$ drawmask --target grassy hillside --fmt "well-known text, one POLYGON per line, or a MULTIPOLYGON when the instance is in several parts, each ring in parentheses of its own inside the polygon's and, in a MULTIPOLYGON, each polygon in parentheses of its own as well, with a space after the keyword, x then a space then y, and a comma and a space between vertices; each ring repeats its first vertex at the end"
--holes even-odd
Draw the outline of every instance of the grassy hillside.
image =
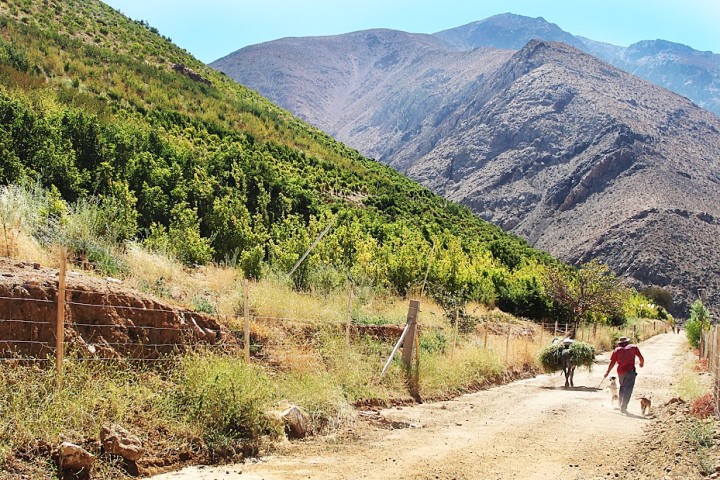
MULTIPOLYGON (((259 277, 272 270, 288 272, 318 234, 331 222, 332 230, 292 278, 297 289, 334 288, 345 283, 348 277, 355 283, 387 288, 404 295, 426 283, 438 297, 496 303, 505 309, 533 317, 547 316, 550 306, 542 296, 539 266, 553 261, 548 255, 530 249, 524 242, 473 216, 468 209, 444 200, 388 168, 364 157, 199 62, 144 22, 131 20, 98 1, 10 1, 0 6, 0 174, 3 184, 38 182, 54 196, 70 204, 92 198, 106 221, 98 233, 113 244, 137 237, 153 248, 168 250, 189 265, 218 261, 240 266, 248 276, 259 277)), ((100 246, 68 240, 67 244, 108 273, 122 275, 122 266, 102 258, 100 246)), ((49 217, 63 217, 63 206, 47 213, 49 217)))

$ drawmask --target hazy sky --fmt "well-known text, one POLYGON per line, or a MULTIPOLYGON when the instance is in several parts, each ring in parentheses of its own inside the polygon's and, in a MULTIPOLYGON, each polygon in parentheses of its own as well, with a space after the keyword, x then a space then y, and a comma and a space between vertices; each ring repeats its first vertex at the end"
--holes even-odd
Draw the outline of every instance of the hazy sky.
POLYGON ((709 50, 720 54, 720 1, 715 0, 475 0, 148 0, 104 0, 109 4, 131 18, 148 22, 166 36, 204 62, 210 62, 245 46, 289 36, 331 35, 372 28, 388 28, 417 33, 431 33, 459 26, 494 15, 507 12, 534 17, 541 16, 572 34, 623 46, 642 40, 663 39, 685 44, 699 50, 709 50))

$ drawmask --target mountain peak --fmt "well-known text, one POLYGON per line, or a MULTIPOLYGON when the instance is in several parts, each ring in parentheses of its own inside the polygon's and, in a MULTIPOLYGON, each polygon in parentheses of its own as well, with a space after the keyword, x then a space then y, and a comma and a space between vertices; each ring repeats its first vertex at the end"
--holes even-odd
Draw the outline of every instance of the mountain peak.
POLYGON ((435 33, 434 36, 441 38, 459 50, 469 50, 483 46, 504 49, 518 50, 535 38, 552 41, 557 41, 580 47, 583 43, 577 38, 541 17, 534 18, 510 13, 505 13, 497 15, 459 27, 435 33))
POLYGON ((660 39, 654 40, 644 40, 630 45, 627 50, 629 52, 635 52, 635 55, 642 54, 649 55, 653 55, 662 52, 681 54, 691 54, 696 51, 692 48, 686 45, 660 39))

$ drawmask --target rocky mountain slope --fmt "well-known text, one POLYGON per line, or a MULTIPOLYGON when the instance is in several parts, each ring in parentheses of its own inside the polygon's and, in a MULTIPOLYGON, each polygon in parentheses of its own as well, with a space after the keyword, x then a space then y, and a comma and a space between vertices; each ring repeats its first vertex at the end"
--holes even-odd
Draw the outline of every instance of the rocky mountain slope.
POLYGON ((476 92, 475 96, 445 120, 439 129, 449 132, 407 172, 447 197, 464 202, 480 215, 528 239, 530 243, 574 263, 599 258, 637 285, 658 285, 672 289, 680 301, 675 313, 682 313, 700 285, 712 284, 720 271, 714 246, 720 230, 718 196, 720 189, 718 162, 720 155, 720 120, 686 100, 603 63, 564 44, 533 41, 517 53, 476 92))
POLYGON ((707 51, 698 51, 684 45, 661 40, 639 42, 624 49, 607 49, 599 50, 591 48, 590 53, 638 76, 693 100, 698 105, 720 116, 720 55, 707 51))
POLYGON ((367 31, 335 37, 281 40, 244 49, 212 64, 369 155, 395 167, 447 197, 467 204, 478 214, 529 240, 534 245, 573 263, 599 258, 636 286, 657 285, 671 289, 677 298, 674 313, 683 315, 701 285, 714 292, 720 257, 713 246, 720 231, 720 209, 716 200, 720 187, 720 119, 688 100, 631 75, 565 44, 531 41, 518 52, 489 48, 461 51, 447 42, 458 43, 457 36, 444 35, 444 43, 430 38, 390 31, 367 31), (293 54, 284 46, 290 44, 303 55, 293 54), (321 53, 313 53, 319 44, 326 45, 321 53), (342 50, 341 43, 357 46, 342 50), (316 66, 313 58, 324 59, 316 66))
POLYGON ((483 47, 518 50, 532 39, 563 42, 593 55, 624 70, 688 98, 700 106, 720 116, 720 54, 698 51, 688 46, 662 40, 645 40, 626 47, 612 45, 573 35, 540 17, 534 18, 510 14, 503 14, 434 34, 460 50, 467 50, 483 47))

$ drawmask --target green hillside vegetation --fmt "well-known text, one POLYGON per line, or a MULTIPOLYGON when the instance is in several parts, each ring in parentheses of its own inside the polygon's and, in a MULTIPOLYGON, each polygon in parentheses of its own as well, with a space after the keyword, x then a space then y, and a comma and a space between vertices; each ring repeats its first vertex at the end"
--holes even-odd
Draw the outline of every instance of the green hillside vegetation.
MULTIPOLYGON (((224 262, 242 267, 248 277, 258 277, 270 270, 288 272, 327 224, 335 223, 327 236, 292 277, 297 289, 331 289, 345 284, 348 277, 356 284, 369 284, 405 295, 427 280, 430 290, 461 302, 472 300, 498 304, 510 311, 537 318, 549 315, 551 306, 542 294, 541 267, 555 262, 547 255, 529 248, 525 242, 473 216, 468 209, 442 199, 374 160, 369 160, 192 58, 143 22, 132 21, 98 1, 11 2, 0 5, 0 174, 4 184, 34 181, 70 204, 91 197, 113 221, 102 234, 115 245, 132 238, 144 239, 149 247, 170 250, 187 265, 224 262), (171 68, 178 63, 200 75, 194 79, 171 68)), ((100 257, 100 246, 74 244, 74 249, 111 274, 121 275, 123 267, 100 257)), ((62 217, 63 211, 51 211, 48 215, 62 217)))

